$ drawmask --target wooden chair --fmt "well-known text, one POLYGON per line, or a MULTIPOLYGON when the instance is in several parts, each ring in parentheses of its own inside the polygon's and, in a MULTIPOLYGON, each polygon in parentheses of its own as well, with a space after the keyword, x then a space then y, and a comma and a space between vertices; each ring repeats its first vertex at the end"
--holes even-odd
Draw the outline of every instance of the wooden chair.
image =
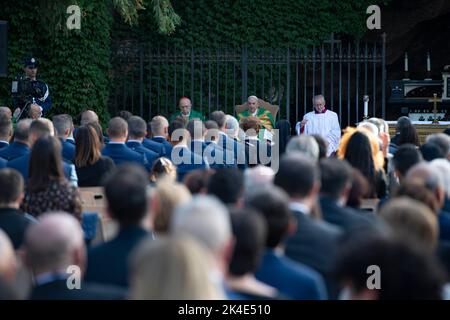
MULTIPOLYGON (((258 105, 262 107, 270 112, 274 120, 275 121, 277 114, 279 110, 279 106, 277 105, 272 105, 269 103, 261 99, 258 99, 258 105)), ((246 101, 244 104, 235 106, 235 111, 236 115, 242 112, 248 108, 248 105, 246 101)))
POLYGON ((360 209, 362 210, 371 212, 375 214, 377 211, 379 200, 378 198, 375 198, 371 199, 364 199, 361 204, 360 209))
POLYGON ((117 224, 107 215, 106 211, 107 207, 106 198, 102 187, 83 187, 79 189, 82 205, 82 212, 96 212, 99 216, 99 224, 97 227, 97 232, 96 236, 92 242, 93 244, 106 241, 110 239, 114 236, 117 231, 117 224))

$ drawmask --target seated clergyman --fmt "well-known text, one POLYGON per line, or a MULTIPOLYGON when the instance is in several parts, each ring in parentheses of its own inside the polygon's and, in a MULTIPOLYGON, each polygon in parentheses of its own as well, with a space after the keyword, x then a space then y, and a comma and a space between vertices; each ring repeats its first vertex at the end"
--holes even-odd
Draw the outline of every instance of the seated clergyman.
POLYGON ((274 127, 274 120, 271 113, 267 110, 258 105, 258 97, 254 96, 249 96, 247 102, 248 108, 242 112, 238 114, 238 120, 240 121, 244 118, 251 116, 257 117, 260 121, 261 125, 268 130, 272 130, 274 127))

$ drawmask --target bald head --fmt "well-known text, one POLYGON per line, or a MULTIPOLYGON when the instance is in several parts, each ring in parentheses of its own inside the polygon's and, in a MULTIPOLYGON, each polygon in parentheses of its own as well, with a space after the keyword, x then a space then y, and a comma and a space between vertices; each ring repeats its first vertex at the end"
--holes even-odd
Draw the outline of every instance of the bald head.
POLYGON ((97 123, 99 122, 99 119, 97 115, 94 111, 90 110, 85 110, 87 111, 82 112, 81 116, 80 125, 85 125, 92 122, 97 123))
POLYGON ((179 100, 179 106, 180 110, 183 115, 189 115, 191 111, 192 103, 190 99, 186 97, 184 97, 179 100))
POLYGON ((0 117, 5 116, 10 119, 12 118, 12 113, 10 109, 10 108, 3 106, 1 106, 0 109, 0 117))
POLYGON ((72 215, 64 212, 54 212, 42 216, 39 223, 30 226, 26 233, 25 238, 24 245, 26 256, 26 261, 29 267, 34 271, 36 275, 47 272, 65 271, 69 265, 78 265, 83 271, 85 260, 85 254, 83 232, 79 223, 72 215))
POLYGON ((15 131, 14 139, 15 141, 23 143, 28 144, 30 126, 33 120, 29 119, 23 119, 18 122, 16 126, 15 131))
POLYGON ((17 262, 12 244, 9 238, 5 232, 0 229, 0 258, 1 256, 0 263, 0 278, 4 279, 5 281, 10 282, 14 280, 14 278, 17 266, 17 262))

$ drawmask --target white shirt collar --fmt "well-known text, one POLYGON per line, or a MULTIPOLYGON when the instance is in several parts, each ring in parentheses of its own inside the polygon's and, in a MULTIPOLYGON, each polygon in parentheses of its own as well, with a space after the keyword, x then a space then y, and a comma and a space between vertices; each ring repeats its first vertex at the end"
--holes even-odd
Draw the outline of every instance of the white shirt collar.
POLYGON ((4 140, 0 140, 0 142, 1 142, 5 143, 9 145, 9 142, 4 140))
POLYGON ((117 142, 109 141, 108 144, 120 144, 118 145, 122 144, 122 145, 126 143, 124 142, 117 142))
POLYGON ((163 136, 155 136, 152 138, 163 138, 165 141, 165 137, 163 136))
POLYGON ((299 211, 307 215, 311 214, 310 213, 310 209, 304 204, 303 203, 294 201, 289 203, 289 208, 293 211, 299 212, 297 211, 299 211))
POLYGON ((126 142, 134 142, 143 143, 141 142, 143 141, 130 139, 126 142))

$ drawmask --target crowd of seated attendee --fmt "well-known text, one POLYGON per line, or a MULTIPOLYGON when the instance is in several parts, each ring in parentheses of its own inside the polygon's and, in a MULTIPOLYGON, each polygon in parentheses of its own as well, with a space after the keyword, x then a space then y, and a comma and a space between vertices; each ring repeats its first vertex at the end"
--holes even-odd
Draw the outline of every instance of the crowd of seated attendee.
POLYGON ((66 299, 284 299, 305 300, 346 299, 448 299, 450 278, 450 138, 446 133, 431 134, 421 146, 415 128, 408 118, 399 118, 395 136, 390 139, 386 122, 375 117, 345 130, 336 153, 327 157, 328 142, 323 136, 293 135, 287 119, 276 122, 271 136, 256 116, 236 118, 221 111, 212 111, 208 118, 178 115, 170 122, 161 114, 147 120, 124 110, 103 124, 93 110, 84 110, 76 119, 67 114, 57 114, 51 118, 24 119, 13 125, 8 108, 0 108, 0 298, 49 300, 66 299), (367 288, 367 266, 377 265, 382 271, 380 288, 367 288), (70 291, 68 283, 83 289, 70 291), (77 266, 73 274, 66 271, 77 266), (107 230, 111 223, 117 229, 107 230), (368 211, 367 203, 374 203, 368 211))

